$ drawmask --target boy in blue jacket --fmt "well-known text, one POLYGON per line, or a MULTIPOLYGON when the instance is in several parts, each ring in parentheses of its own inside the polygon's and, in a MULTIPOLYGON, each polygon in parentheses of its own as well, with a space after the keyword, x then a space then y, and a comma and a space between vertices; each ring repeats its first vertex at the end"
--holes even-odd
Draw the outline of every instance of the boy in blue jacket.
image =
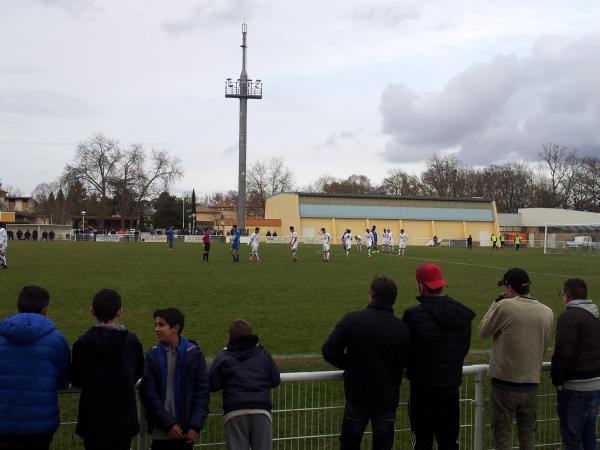
POLYGON ((60 423, 57 391, 69 387, 70 350, 64 335, 56 330, 54 325, 47 317, 50 298, 47 290, 37 286, 25 286, 20 292, 18 300, 18 313, 0 322, 0 448, 13 449, 42 450, 49 449, 53 435, 60 423))
POLYGON ((270 354, 259 344, 259 337, 253 334, 249 323, 243 320, 235 320, 230 327, 228 345, 214 360, 209 373, 211 391, 223 390, 224 427, 226 444, 229 450, 270 450, 272 446, 272 427, 270 389, 280 384, 280 372, 270 354))
POLYGON ((145 366, 140 388, 140 398, 147 412, 148 431, 152 436, 152 450, 171 449, 192 449, 195 440, 204 426, 208 413, 209 397, 210 393, 207 368, 203 352, 194 341, 189 341, 181 335, 184 327, 184 314, 175 307, 154 311, 154 326, 156 336, 159 342, 146 353, 145 366))

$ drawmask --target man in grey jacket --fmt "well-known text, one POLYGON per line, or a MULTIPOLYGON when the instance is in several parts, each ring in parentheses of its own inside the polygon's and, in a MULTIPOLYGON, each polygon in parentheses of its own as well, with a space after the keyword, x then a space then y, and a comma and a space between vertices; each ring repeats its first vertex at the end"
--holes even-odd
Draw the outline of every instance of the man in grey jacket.
POLYGON ((479 325, 479 334, 482 339, 493 338, 489 369, 489 375, 492 380, 490 405, 492 418, 492 426, 496 450, 510 450, 512 446, 512 435, 513 419, 516 419, 519 441, 519 449, 524 450, 535 450, 535 440, 537 394, 543 357, 546 350, 553 320, 553 311, 530 295, 530 280, 528 274, 522 269, 514 268, 507 271, 497 284, 506 290, 491 306, 479 325))
POLYGON ((587 298, 587 286, 582 279, 567 279, 560 294, 566 306, 565 311, 558 317, 555 347, 555 352, 552 358, 552 382, 557 388, 557 407, 560 424, 561 437, 566 449, 583 449, 587 450, 596 449, 596 425, 600 396, 600 324, 598 307, 587 298))

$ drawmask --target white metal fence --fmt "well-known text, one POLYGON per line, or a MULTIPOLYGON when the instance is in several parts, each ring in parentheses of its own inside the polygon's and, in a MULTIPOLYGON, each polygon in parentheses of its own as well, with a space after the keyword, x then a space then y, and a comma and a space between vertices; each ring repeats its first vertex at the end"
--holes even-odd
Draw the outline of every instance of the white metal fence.
MULTIPOLYGON (((344 409, 344 397, 341 371, 282 373, 282 384, 272 392, 273 408, 273 447, 278 450, 335 449, 339 446, 338 441, 344 409)), ((483 364, 463 367, 463 383, 460 390, 461 416, 460 447, 464 449, 487 450, 494 448, 490 425, 488 402, 490 385, 486 373, 489 366, 483 364)), ((553 449, 560 447, 560 438, 556 406, 555 390, 550 381, 549 372, 550 364, 545 362, 539 391, 536 448, 553 449)), ((61 406, 62 424, 55 436, 52 449, 83 449, 82 440, 73 433, 76 425, 78 393, 74 390, 61 393, 61 406)), ((214 394, 211 399, 211 413, 195 447, 214 450, 225 448, 222 425, 221 394, 214 394)), ((407 411, 408 383, 404 383, 401 392, 401 402, 397 412, 395 449, 407 450, 411 448, 410 439, 410 429, 407 411)), ((150 442, 148 437, 143 431, 133 445, 139 450, 148 450, 150 442)), ((371 431, 367 429, 363 442, 363 448, 371 448, 371 431)), ((142 429, 145 429, 145 418, 140 414, 142 429)), ((515 434, 514 446, 518 447, 515 434)))

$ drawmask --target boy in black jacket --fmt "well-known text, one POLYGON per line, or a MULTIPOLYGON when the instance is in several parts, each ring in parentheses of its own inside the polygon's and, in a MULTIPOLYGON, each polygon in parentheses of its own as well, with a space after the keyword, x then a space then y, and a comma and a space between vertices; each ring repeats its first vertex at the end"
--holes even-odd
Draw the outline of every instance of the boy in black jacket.
POLYGON ((85 450, 107 449, 120 450, 130 450, 131 438, 139 432, 136 403, 135 385, 143 372, 144 361, 142 345, 135 334, 129 332, 117 322, 122 313, 121 298, 116 291, 109 289, 102 289, 93 298, 91 313, 99 321, 73 344, 71 384, 82 389, 79 402, 78 421, 76 431, 84 440, 85 450))
POLYGON ((230 327, 228 345, 214 360, 209 373, 211 391, 223 390, 224 425, 227 448, 231 450, 268 450, 272 448, 272 428, 270 390, 280 384, 280 372, 270 354, 259 344, 259 337, 253 334, 249 323, 243 320, 235 320, 230 327))
POLYGON ((153 312, 155 331, 159 343, 146 352, 144 373, 140 387, 140 398, 147 412, 148 430, 152 437, 152 450, 171 449, 192 449, 195 441, 207 420, 210 393, 207 368, 204 355, 196 342, 187 339, 181 335, 184 325, 184 314, 176 308, 167 308, 153 312))

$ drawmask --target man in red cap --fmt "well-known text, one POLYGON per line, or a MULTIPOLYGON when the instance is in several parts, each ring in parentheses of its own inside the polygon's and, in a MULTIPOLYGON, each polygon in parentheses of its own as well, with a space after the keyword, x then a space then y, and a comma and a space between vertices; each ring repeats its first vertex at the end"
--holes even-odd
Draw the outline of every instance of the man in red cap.
POLYGON ((473 311, 442 292, 447 285, 440 267, 432 263, 427 263, 418 267, 416 271, 419 304, 405 310, 403 320, 409 325, 411 333, 411 357, 409 361, 408 374, 410 386, 409 413, 414 450, 431 450, 435 436, 439 450, 459 449, 458 441, 460 425, 459 389, 462 382, 462 367, 470 346, 471 334, 471 323, 475 315, 473 311))
POLYGON ((520 450, 535 450, 535 440, 537 395, 543 358, 551 332, 553 313, 551 309, 533 298, 530 292, 530 280, 526 270, 514 268, 507 271, 497 285, 504 287, 504 292, 490 307, 479 326, 479 335, 482 339, 493 338, 489 368, 489 375, 492 379, 490 404, 492 419, 492 426, 496 450, 512 450, 512 438, 513 420, 516 418, 520 450))

